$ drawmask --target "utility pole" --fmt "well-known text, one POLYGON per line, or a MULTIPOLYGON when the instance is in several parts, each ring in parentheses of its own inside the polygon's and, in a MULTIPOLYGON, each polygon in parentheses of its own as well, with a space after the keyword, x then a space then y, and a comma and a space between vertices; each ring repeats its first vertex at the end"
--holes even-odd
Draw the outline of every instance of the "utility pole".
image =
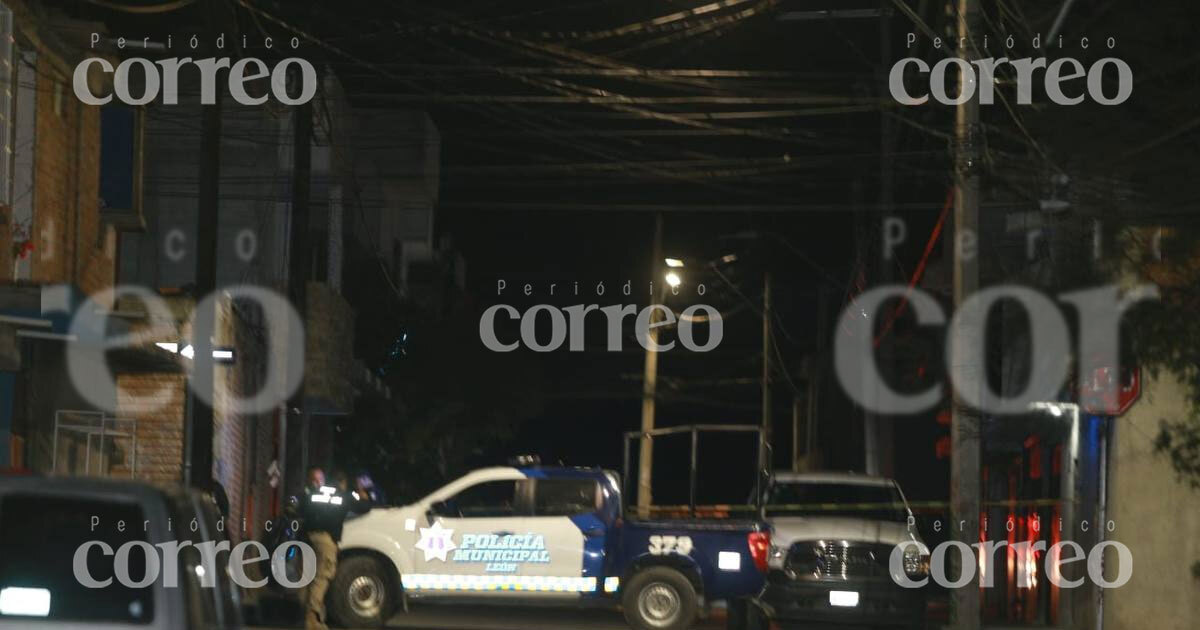
MULTIPOLYGON (((191 382, 187 392, 186 412, 188 419, 186 434, 187 451, 185 455, 184 482, 190 486, 207 489, 212 479, 214 424, 213 408, 206 401, 213 401, 214 385, 214 366, 212 348, 216 314, 214 308, 202 313, 198 308, 194 314, 191 346, 193 351, 191 382)), ((217 238, 221 129, 221 92, 217 90, 214 104, 202 105, 197 206, 197 248, 195 282, 195 297, 197 307, 216 291, 217 238)))
POLYGON ((820 412, 821 408, 820 394, 822 386, 821 371, 820 367, 825 358, 826 328, 826 319, 825 315, 828 305, 828 286, 818 282, 816 303, 814 345, 815 351, 806 362, 806 391, 805 454, 802 461, 798 459, 794 466, 796 472, 812 471, 820 468, 820 457, 818 452, 820 412))
MULTIPOLYGON (((643 433, 640 442, 637 503, 639 514, 644 517, 649 515, 649 509, 653 502, 652 492, 653 441, 649 434, 655 427, 657 367, 658 352, 654 349, 658 339, 656 324, 658 320, 659 308, 651 311, 650 325, 647 332, 648 340, 644 363, 641 428, 643 433)), ((651 283, 664 282, 663 288, 656 294, 660 296, 656 302, 662 304, 665 298, 665 282, 658 272, 663 259, 662 252, 663 216, 661 212, 655 214, 655 229, 652 250, 652 266, 651 283)))
MULTIPOLYGON (((890 477, 894 476, 894 419, 869 411, 866 417, 865 436, 865 469, 868 474, 880 475, 890 477)), ((878 203, 889 216, 894 202, 895 142, 894 124, 891 111, 882 111, 880 117, 880 177, 878 203)), ((876 72, 877 85, 881 95, 888 94, 888 70, 892 64, 891 5, 890 0, 880 0, 879 37, 879 65, 876 72)), ((894 266, 888 252, 878 252, 877 278, 879 283, 888 284, 894 282, 894 266)), ((885 372, 894 373, 896 361, 890 345, 884 343, 878 350, 877 362, 885 372)), ((870 233, 882 232, 882 227, 877 221, 870 229, 870 233)), ((876 382, 872 396, 878 401, 880 383, 876 382)), ((879 243, 887 237, 880 235, 879 243)))
MULTIPOLYGON (((979 54, 971 39, 978 30, 979 14, 978 0, 958 0, 957 24, 959 47, 958 56, 967 62, 960 71, 960 89, 972 89, 973 96, 956 107, 955 154, 954 260, 953 293, 956 313, 962 316, 962 305, 979 287, 977 244, 979 217, 979 92, 970 64, 979 54)), ((980 415, 977 409, 970 407, 956 391, 953 395, 951 434, 952 446, 950 506, 954 525, 951 536, 969 546, 978 542, 980 506, 980 415)), ((952 369, 959 383, 971 383, 973 387, 982 387, 986 377, 982 361, 974 350, 982 347, 982 321, 985 313, 956 327, 950 340, 952 369)), ((980 628, 980 595, 978 571, 973 567, 960 567, 961 571, 971 571, 975 577, 966 585, 952 590, 951 625, 961 630, 980 628)))
MULTIPOLYGON (((765 271, 764 276, 763 309, 762 318, 762 350, 763 354, 761 387, 762 391, 762 424, 765 442, 769 447, 772 443, 772 399, 771 384, 772 370, 771 353, 772 349, 771 296, 771 282, 770 271, 765 271)), ((767 460, 767 466, 771 468, 771 461, 767 460)))
MULTIPOLYGON (((293 111, 293 133, 294 137, 292 151, 293 165, 291 195, 291 211, 289 241, 288 281, 289 295, 303 322, 306 313, 307 283, 312 271, 309 238, 309 224, 312 123, 313 112, 311 100, 295 107, 293 111)), ((287 423, 292 409, 298 409, 300 416, 299 441, 300 447, 298 471, 301 479, 309 465, 309 449, 311 414, 305 401, 303 380, 293 397, 283 421, 287 423)), ((281 486, 285 488, 288 477, 285 466, 281 486)))
POLYGON ((803 420, 805 416, 804 407, 806 400, 797 393, 793 396, 792 413, 792 437, 791 470, 795 472, 799 472, 803 463, 803 459, 807 451, 807 425, 803 420))

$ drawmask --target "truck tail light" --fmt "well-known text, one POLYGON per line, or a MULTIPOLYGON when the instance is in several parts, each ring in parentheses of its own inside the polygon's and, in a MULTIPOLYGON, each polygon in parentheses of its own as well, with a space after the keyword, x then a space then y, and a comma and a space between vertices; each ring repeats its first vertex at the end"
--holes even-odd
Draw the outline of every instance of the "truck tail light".
POLYGON ((768 569, 768 553, 770 545, 770 537, 768 533, 764 532, 751 532, 748 536, 748 544, 751 557, 757 569, 761 572, 765 573, 768 569))

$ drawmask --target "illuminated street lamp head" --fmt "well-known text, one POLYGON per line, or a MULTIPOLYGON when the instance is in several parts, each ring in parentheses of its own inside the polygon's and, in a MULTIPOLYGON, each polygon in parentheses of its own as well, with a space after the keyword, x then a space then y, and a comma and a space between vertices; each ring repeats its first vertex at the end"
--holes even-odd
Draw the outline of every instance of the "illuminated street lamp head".
POLYGON ((666 265, 671 268, 680 268, 684 266, 684 262, 680 259, 672 258, 666 258, 665 261, 666 265))
POLYGON ((680 285, 682 281, 680 276, 674 272, 668 272, 665 277, 666 282, 672 287, 676 287, 680 285))

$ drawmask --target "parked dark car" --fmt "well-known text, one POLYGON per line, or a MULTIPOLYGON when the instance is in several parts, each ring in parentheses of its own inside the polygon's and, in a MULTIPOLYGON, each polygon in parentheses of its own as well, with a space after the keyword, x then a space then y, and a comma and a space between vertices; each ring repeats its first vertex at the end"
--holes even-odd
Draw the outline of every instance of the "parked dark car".
POLYGON ((228 552, 218 553, 209 588, 201 582, 207 572, 197 544, 224 540, 224 534, 217 528, 218 516, 210 495, 179 487, 159 487, 125 480, 23 477, 0 477, 0 629, 29 630, 82 630, 101 626, 115 630, 241 629, 240 590, 228 577, 228 552), (180 543, 174 567, 164 558, 165 550, 148 559, 145 545, 180 543), (82 561, 86 579, 105 585, 93 588, 81 582, 75 563, 82 561), (117 573, 118 562, 129 566, 124 580, 117 573), (176 587, 168 587, 167 570, 174 572, 176 587), (89 545, 81 556, 80 548, 89 545))

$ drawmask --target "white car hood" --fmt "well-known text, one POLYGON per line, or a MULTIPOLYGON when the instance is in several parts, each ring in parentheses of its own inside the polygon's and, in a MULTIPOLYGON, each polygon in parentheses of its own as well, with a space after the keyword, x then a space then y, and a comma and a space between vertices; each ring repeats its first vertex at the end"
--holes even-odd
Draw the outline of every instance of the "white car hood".
POLYGON ((795 542, 808 541, 843 541, 895 545, 908 541, 922 542, 904 523, 840 517, 772 517, 767 520, 772 527, 772 545, 779 547, 788 547, 795 542))

